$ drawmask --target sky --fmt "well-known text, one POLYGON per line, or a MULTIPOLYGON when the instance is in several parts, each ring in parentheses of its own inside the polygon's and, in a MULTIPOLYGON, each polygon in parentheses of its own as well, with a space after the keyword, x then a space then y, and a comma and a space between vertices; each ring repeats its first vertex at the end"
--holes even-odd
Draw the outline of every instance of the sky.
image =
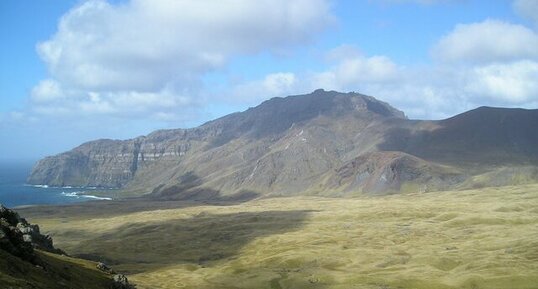
POLYGON ((0 160, 36 159, 68 150, 86 141, 102 138, 125 139, 147 134, 157 129, 194 127, 212 119, 257 105, 268 98, 308 93, 320 88, 345 92, 353 91, 373 96, 403 111, 412 119, 442 119, 481 106, 538 108, 538 0, 366 0, 362 1, 328 0, 66 0, 59 1, 2 0, 0 4, 0 160))

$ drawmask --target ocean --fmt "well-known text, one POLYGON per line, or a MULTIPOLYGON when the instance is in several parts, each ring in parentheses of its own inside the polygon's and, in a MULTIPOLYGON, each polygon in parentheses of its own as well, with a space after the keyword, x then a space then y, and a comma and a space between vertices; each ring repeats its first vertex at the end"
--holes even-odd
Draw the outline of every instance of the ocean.
POLYGON ((58 187, 34 186, 26 184, 26 179, 32 168, 34 162, 22 161, 19 162, 11 161, 0 162, 0 203, 7 207, 13 208, 19 206, 50 204, 60 204, 80 202, 91 200, 109 200, 109 198, 96 197, 91 194, 92 191, 103 191, 103 189, 93 188, 58 187))

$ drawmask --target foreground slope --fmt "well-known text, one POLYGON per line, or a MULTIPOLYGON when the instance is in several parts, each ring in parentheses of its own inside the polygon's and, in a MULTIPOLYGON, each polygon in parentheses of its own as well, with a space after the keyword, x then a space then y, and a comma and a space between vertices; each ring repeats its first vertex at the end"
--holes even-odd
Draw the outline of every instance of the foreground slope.
POLYGON ((91 203, 57 207, 38 207, 24 211, 54 236, 57 243, 70 253, 104 259, 114 264, 115 268, 127 271, 140 288, 258 288, 262 289, 313 288, 335 289, 352 288, 383 289, 537 289, 538 278, 538 184, 474 190, 352 198, 295 197, 264 199, 226 206, 173 202, 155 202, 144 208, 132 202, 117 202, 110 205, 91 203), (166 208, 155 207, 157 203, 174 206, 166 208))
POLYGON ((116 187, 135 194, 152 193, 151 197, 169 199, 213 199, 223 196, 238 195, 351 195, 358 192, 383 193, 411 190, 429 191, 480 186, 487 179, 497 180, 496 186, 538 181, 538 129, 538 110, 479 108, 445 120, 431 121, 408 120, 403 113, 372 97, 359 94, 318 90, 310 94, 271 99, 243 112, 231 114, 192 129, 163 130, 130 140, 100 140, 86 143, 68 152, 43 159, 36 164, 28 180, 31 184, 116 187))
POLYGON ((110 289, 113 283, 111 277, 102 272, 98 271, 95 267, 95 262, 59 255, 41 251, 35 253, 46 267, 39 267, 12 255, 0 249, 0 288, 11 289, 56 289, 67 288, 94 289, 110 289))
POLYGON ((66 256, 63 251, 53 247, 52 240, 49 235, 41 235, 39 226, 30 224, 15 211, 5 208, 0 203, 0 288, 7 289, 23 289, 27 288, 52 289, 72 288, 89 289, 134 289, 124 278, 124 282, 116 282, 114 278, 118 277, 110 275, 96 269, 96 263, 89 261, 66 256))

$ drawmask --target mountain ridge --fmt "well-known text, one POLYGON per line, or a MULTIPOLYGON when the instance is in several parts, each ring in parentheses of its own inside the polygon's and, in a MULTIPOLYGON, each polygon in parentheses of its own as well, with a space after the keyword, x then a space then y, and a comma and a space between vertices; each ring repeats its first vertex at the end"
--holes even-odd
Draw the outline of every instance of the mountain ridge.
MULTIPOLYGON (((226 196, 248 192, 264 195, 324 194, 331 195, 362 193, 389 193, 412 187, 427 191, 459 187, 472 177, 496 169, 491 166, 532 166, 538 163, 538 134, 533 129, 538 123, 538 110, 509 109, 481 107, 444 120, 435 121, 409 120, 404 113, 375 98, 356 93, 317 90, 309 94, 272 98, 255 107, 207 122, 197 128, 161 130, 129 140, 99 140, 85 143, 70 151, 40 160, 34 168, 28 180, 32 184, 116 187, 135 195, 148 194, 154 197, 173 196, 226 196), (338 169, 356 160, 371 164, 368 180, 358 182, 346 177, 346 185, 338 177, 338 169), (382 159, 400 171, 390 174, 394 179, 386 179, 387 175, 376 173, 374 168, 386 166, 378 162, 382 159), (442 167, 449 167, 444 175, 442 167), (409 175, 408 171, 417 173, 409 175)), ((354 179, 365 172, 355 172, 354 179)))

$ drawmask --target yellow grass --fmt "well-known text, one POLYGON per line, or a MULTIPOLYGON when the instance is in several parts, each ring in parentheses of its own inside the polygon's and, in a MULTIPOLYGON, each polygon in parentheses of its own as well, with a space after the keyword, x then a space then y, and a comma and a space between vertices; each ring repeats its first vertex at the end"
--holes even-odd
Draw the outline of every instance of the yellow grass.
POLYGON ((12 289, 57 288, 96 289, 109 288, 112 283, 112 276, 104 273, 96 269, 96 263, 88 261, 36 250, 36 254, 44 263, 45 268, 39 267, 12 255, 0 249, 0 288, 12 289))
POLYGON ((305 197, 263 199, 232 206, 196 206, 173 209, 144 211, 122 214, 101 212, 97 215, 60 216, 55 214, 34 216, 31 222, 41 224, 42 229, 52 234, 56 245, 72 253, 108 260, 116 270, 130 273, 129 278, 141 288, 352 288, 390 289, 395 288, 497 288, 501 289, 538 288, 538 184, 511 187, 491 188, 477 190, 340 199, 305 197))

